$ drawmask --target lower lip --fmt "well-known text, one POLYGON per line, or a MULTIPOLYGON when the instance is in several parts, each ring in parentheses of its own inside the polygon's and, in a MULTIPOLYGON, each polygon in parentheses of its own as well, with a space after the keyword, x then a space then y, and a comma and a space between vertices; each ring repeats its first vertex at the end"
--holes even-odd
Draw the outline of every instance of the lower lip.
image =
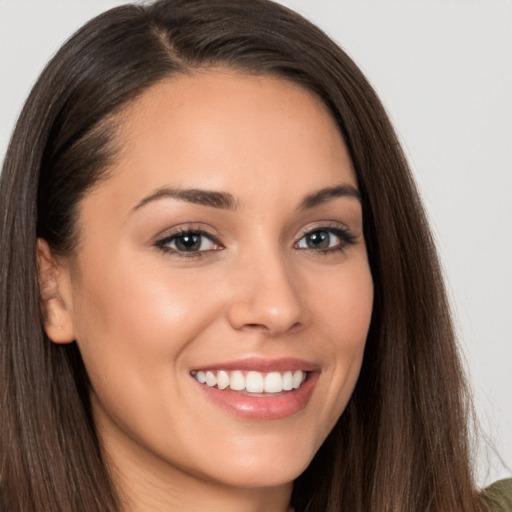
POLYGON ((194 379, 195 382, 212 402, 231 413, 243 418, 259 420, 273 420, 285 418, 293 415, 305 408, 312 394, 318 378, 318 373, 312 371, 298 389, 273 395, 270 394, 265 396, 251 395, 227 389, 223 390, 205 385, 200 383, 194 379))

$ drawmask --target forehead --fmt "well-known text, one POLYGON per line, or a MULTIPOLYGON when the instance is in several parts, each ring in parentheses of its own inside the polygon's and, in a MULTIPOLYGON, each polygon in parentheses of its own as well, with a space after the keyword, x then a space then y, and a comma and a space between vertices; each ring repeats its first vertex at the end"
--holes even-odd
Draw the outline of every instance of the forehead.
POLYGON ((126 109, 120 119, 117 144, 120 150, 114 166, 113 181, 125 181, 137 194, 166 185, 189 188, 197 187, 231 191, 236 195, 251 192, 254 197, 261 190, 282 190, 284 181, 290 184, 289 193, 302 188, 320 188, 344 181, 356 185, 353 168, 338 128, 330 112, 316 95, 295 83, 277 77, 248 75, 226 70, 196 72, 191 75, 179 75, 156 84, 146 91, 126 109))

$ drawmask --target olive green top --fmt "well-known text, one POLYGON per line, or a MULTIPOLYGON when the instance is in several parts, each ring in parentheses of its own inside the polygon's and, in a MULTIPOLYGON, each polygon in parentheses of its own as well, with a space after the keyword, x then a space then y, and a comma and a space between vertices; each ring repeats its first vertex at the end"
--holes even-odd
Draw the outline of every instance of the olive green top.
POLYGON ((484 488, 483 494, 491 512, 512 512, 512 478, 500 480, 494 483, 485 489, 484 488))

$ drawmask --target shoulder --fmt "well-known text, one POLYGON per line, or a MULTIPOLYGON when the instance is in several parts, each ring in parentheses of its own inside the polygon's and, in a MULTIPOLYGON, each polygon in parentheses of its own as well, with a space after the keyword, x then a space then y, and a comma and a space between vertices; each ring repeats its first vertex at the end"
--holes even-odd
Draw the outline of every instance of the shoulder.
POLYGON ((483 495, 491 512, 512 512, 512 478, 498 481, 483 490, 483 495))

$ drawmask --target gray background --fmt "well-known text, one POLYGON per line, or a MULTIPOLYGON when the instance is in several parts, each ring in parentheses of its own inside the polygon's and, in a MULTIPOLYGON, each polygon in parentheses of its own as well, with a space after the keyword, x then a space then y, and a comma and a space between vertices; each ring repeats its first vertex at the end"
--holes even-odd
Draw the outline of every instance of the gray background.
MULTIPOLYGON (((512 465, 512 136, 512 0, 281 0, 318 24, 346 49, 367 75, 381 97, 396 127, 418 181, 437 239, 455 315, 456 323, 473 389, 477 411, 483 430, 495 449, 480 441, 477 464, 479 483, 484 484, 509 474, 499 458, 512 465)), ((67 37, 90 17, 108 8, 126 2, 110 0, 0 0, 0 154, 3 159, 10 134, 25 97, 45 63, 67 37)))

